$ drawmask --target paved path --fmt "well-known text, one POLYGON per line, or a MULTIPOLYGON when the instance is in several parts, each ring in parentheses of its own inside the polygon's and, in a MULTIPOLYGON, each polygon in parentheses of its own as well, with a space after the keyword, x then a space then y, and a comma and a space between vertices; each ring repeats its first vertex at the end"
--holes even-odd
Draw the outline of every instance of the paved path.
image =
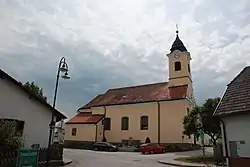
POLYGON ((143 155, 139 153, 123 152, 98 152, 85 150, 81 150, 65 149, 64 152, 64 156, 73 161, 71 164, 67 165, 67 167, 171 167, 168 165, 166 165, 158 163, 159 157, 163 157, 163 154, 151 155, 143 155))
POLYGON ((67 165, 67 167, 112 167, 165 167, 170 167, 172 166, 158 163, 158 160, 173 159, 174 159, 181 156, 194 155, 200 155, 202 151, 196 151, 177 153, 156 154, 146 155, 142 155, 141 153, 131 152, 102 152, 86 150, 69 149, 65 149, 64 152, 64 157, 73 161, 70 165, 67 165))

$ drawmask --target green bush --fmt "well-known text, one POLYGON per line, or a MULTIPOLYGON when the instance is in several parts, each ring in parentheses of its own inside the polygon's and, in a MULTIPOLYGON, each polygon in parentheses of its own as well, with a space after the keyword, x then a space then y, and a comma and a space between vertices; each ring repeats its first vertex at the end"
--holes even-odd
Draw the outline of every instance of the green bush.
POLYGON ((0 120, 0 148, 1 148, 0 150, 4 150, 15 151, 19 149, 22 146, 23 142, 20 134, 17 133, 16 128, 16 122, 12 121, 8 121, 1 119, 0 120))

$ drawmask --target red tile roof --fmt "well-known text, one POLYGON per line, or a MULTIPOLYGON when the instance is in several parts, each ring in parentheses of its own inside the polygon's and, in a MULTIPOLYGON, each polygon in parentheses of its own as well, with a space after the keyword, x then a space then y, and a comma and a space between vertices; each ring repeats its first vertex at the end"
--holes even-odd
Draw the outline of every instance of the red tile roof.
POLYGON ((128 87, 119 88, 113 89, 108 90, 105 94, 100 95, 96 97, 91 101, 80 109, 85 109, 96 106, 104 106, 111 105, 128 104, 146 102, 169 100, 171 100, 184 98, 186 97, 187 89, 187 85, 178 86, 174 87, 168 87, 168 82, 161 82, 163 83, 158 83, 143 85, 128 87))
POLYGON ((84 106, 79 109, 86 109, 90 108, 93 104, 98 104, 101 100, 104 95, 105 94, 101 94, 97 96, 84 106))
POLYGON ((92 115, 92 113, 90 112, 81 112, 79 113, 74 117, 67 122, 65 123, 68 124, 95 124, 99 122, 104 116, 102 115, 92 115))

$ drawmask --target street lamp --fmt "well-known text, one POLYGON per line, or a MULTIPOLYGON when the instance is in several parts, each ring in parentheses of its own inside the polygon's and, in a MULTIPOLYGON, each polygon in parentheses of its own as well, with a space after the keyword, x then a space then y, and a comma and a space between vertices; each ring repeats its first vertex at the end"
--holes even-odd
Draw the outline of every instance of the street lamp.
MULTIPOLYGON (((60 60, 57 72, 56 81, 55 90, 54 92, 53 107, 55 110, 55 107, 57 95, 58 85, 61 71, 63 73, 64 73, 61 77, 64 79, 70 79, 69 75, 68 74, 68 65, 67 65, 65 57, 62 57, 60 60)), ((51 121, 49 125, 50 126, 49 135, 48 147, 47 152, 46 163, 46 167, 49 167, 49 156, 51 144, 52 136, 52 132, 55 125, 54 117, 55 115, 54 109, 52 112, 52 116, 51 121)))

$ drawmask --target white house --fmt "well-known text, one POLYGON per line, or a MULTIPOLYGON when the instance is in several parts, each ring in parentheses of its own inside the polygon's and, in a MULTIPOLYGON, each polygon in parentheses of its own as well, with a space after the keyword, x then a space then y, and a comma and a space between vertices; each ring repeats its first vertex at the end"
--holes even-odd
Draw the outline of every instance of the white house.
POLYGON ((228 85, 226 90, 214 114, 221 116, 221 121, 223 148, 224 156, 227 157, 228 162, 228 166, 232 167, 235 166, 245 167, 249 167, 250 161, 250 65, 241 71, 228 85))
POLYGON ((54 134, 53 143, 59 144, 63 144, 64 142, 64 137, 65 133, 64 122, 62 121, 58 122, 57 122, 54 130, 54 134))
POLYGON ((40 147, 47 147, 48 143, 49 133, 49 126, 52 116, 52 112, 55 112, 55 120, 59 121, 59 120, 67 118, 64 115, 47 103, 37 97, 24 88, 21 83, 17 81, 9 75, 0 69, 0 119, 14 120, 19 122, 17 127, 20 132, 22 132, 22 136, 24 139, 24 147, 29 147, 34 144, 40 144, 40 147))

